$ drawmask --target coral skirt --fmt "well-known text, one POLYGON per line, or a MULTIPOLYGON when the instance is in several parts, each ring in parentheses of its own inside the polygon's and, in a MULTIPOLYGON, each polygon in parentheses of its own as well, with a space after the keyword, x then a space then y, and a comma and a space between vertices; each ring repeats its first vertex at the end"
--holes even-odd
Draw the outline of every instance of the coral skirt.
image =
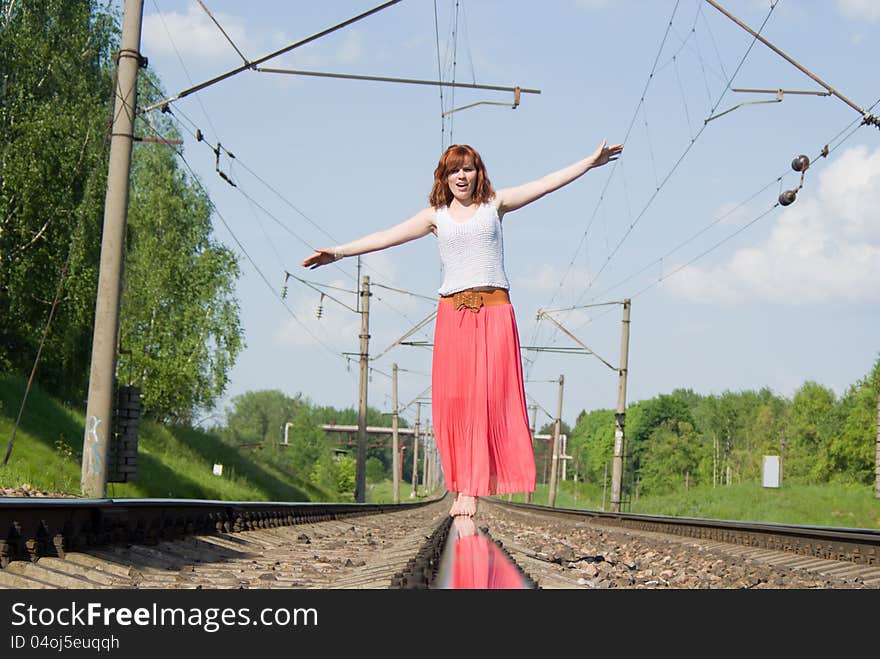
POLYGON ((447 489, 472 496, 535 491, 535 463, 526 407, 518 332, 512 304, 485 306, 474 312, 466 308, 457 311, 451 303, 439 302, 435 329, 432 374, 432 416, 436 443, 441 457, 447 489))

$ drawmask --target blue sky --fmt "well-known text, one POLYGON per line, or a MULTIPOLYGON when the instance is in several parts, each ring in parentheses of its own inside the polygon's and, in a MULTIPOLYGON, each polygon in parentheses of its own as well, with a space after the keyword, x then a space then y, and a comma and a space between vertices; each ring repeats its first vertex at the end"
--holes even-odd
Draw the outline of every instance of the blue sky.
MULTIPOLYGON (((544 3, 492 0, 406 0, 267 63, 267 67, 416 79, 443 80, 538 89, 540 94, 523 94, 518 108, 485 104, 446 115, 442 112, 481 101, 511 103, 511 93, 445 88, 434 87, 245 72, 171 104, 185 131, 183 153, 214 201, 216 236, 241 256, 243 276, 237 285, 247 346, 233 370, 226 400, 248 390, 277 389, 332 406, 357 406, 358 364, 360 317, 326 297, 318 319, 319 292, 291 278, 281 300, 285 271, 328 288, 326 293, 354 307, 357 271, 355 259, 309 272, 298 265, 313 247, 339 244, 404 220, 425 206, 438 156, 449 143, 469 143, 481 152, 496 188, 521 184, 592 153, 602 139, 625 143, 623 158, 504 218, 506 264, 523 346, 571 348, 575 342, 536 317, 537 310, 582 307, 552 315, 609 364, 620 363, 621 306, 586 306, 632 298, 628 403, 684 387, 706 394, 768 387, 786 397, 809 379, 841 392, 867 373, 878 356, 880 253, 880 134, 875 126, 859 126, 860 114, 834 96, 784 94, 777 104, 774 94, 735 92, 731 89, 825 90, 702 0, 552 0, 544 3), (790 162, 801 153, 812 159, 794 204, 774 208, 779 192, 801 184, 790 162), (238 187, 217 176, 212 145, 219 142, 236 157, 222 156, 219 167, 238 187), (192 139, 197 127, 208 143, 192 139)), ((863 109, 880 100, 876 71, 880 6, 872 0, 724 0, 726 9, 818 76, 863 109)), ((145 0, 142 50, 170 96, 242 64, 240 56, 195 0, 145 0)), ((442 275, 434 237, 429 237, 361 259, 372 283, 370 353, 377 356, 432 311, 442 275)), ((320 3, 203 1, 240 51, 251 61, 382 4, 344 0, 320 3)), ((539 425, 555 414, 559 374, 565 375, 563 419, 571 424, 579 411, 616 406, 618 374, 593 356, 524 351, 527 394, 540 406, 539 425)), ((399 363, 401 405, 416 399, 430 384, 430 350, 398 345, 373 363, 368 402, 381 410, 391 410, 391 363, 399 363)), ((409 339, 431 341, 432 323, 409 339)))

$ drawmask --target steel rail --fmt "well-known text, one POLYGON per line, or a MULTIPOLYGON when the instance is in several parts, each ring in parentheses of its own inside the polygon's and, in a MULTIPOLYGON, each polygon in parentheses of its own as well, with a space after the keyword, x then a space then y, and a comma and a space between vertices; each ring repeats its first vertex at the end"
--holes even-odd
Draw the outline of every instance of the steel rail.
POLYGON ((399 504, 384 503, 238 502, 204 500, 40 498, 7 497, 0 500, 0 568, 4 568, 13 560, 26 560, 35 562, 42 556, 64 557, 65 553, 95 546, 136 542, 156 542, 197 534, 229 533, 337 519, 347 517, 395 512, 427 505, 438 501, 440 497, 399 504))
POLYGON ((749 522, 640 514, 603 512, 591 510, 556 508, 531 504, 508 502, 493 497, 492 503, 507 508, 525 510, 545 516, 568 518, 577 518, 597 524, 726 542, 735 544, 787 551, 808 556, 875 566, 880 565, 880 530, 855 528, 794 525, 764 522, 749 522))

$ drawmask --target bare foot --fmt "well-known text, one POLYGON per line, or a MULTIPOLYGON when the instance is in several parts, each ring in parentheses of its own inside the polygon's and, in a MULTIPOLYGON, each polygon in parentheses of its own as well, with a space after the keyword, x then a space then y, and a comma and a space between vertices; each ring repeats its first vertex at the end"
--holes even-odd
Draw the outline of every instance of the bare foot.
POLYGON ((476 535, 477 531, 475 523, 472 517, 465 515, 459 515, 454 517, 453 524, 456 530, 458 537, 461 538, 468 536, 476 535))
POLYGON ((457 515, 462 515, 472 517, 476 514, 477 508, 477 497, 468 495, 460 494, 457 503, 458 507, 458 511, 457 515))
POLYGON ((455 517, 462 514, 461 511, 460 498, 461 500, 461 493, 458 493, 449 512, 450 516, 455 517))

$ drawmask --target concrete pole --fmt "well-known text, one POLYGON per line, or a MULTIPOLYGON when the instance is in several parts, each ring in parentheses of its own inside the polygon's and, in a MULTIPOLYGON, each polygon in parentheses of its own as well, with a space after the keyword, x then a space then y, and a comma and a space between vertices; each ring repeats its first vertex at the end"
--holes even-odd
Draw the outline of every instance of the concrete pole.
POLYGON ((875 466, 875 498, 880 498, 880 393, 878 393, 878 398, 877 411, 878 415, 877 420, 877 438, 876 443, 875 466))
POLYGON ((112 438, 113 413, 124 239, 129 193, 131 157, 136 100, 137 74, 142 61, 139 51, 143 8, 142 0, 125 0, 123 11, 123 27, 118 61, 113 120, 110 130, 111 135, 99 273, 81 473, 81 492, 87 498, 103 498, 106 492, 108 443, 112 438))
POLYGON ((399 436, 398 391, 398 367, 397 363, 393 363, 392 368, 392 460, 393 486, 393 503, 399 503, 399 436))
POLYGON ((425 437, 425 448, 423 472, 423 486, 426 496, 431 490, 432 484, 433 458, 434 454, 432 446, 433 436, 430 426, 430 424, 426 424, 425 437))
MULTIPOLYGON (((530 430, 532 439, 532 443, 533 451, 534 453, 535 447, 536 422, 537 410, 537 405, 532 405, 530 409, 531 409, 531 417, 530 421, 531 423, 530 430)), ((533 502, 533 498, 534 492, 532 491, 527 493, 526 502, 531 503, 533 502)))
MULTIPOLYGON (((560 459, 560 477, 563 482, 567 480, 567 459, 560 459)), ((561 458, 565 458, 565 456, 568 456, 567 449, 567 435, 563 434, 561 436, 562 445, 561 443, 561 458)))
POLYGON ((436 434, 434 437, 434 468, 433 470, 434 474, 433 483, 435 490, 439 487, 442 481, 442 466, 441 464, 439 450, 436 443, 436 434))
POLYGON ((625 299, 624 302, 622 335, 617 408, 615 416, 615 431, 614 454, 612 468, 611 512, 620 512, 622 481, 623 477, 624 437, 626 402, 626 388, 628 368, 628 353, 630 322, 630 313, 631 303, 630 299, 625 299))
POLYGON ((284 439, 283 443, 285 447, 289 445, 289 428, 294 424, 291 422, 286 422, 284 428, 284 439))
POLYGON ((608 465, 607 460, 604 465, 603 484, 603 488, 602 509, 603 513, 606 509, 606 503, 607 487, 608 465))
MULTIPOLYGON (((783 427, 781 435, 780 448, 779 473, 779 485, 781 486, 783 482, 784 466, 785 449, 786 439, 785 432, 785 428, 783 427)), ((880 435, 878 435, 878 441, 880 441, 880 435)), ((877 454, 880 456, 880 453, 877 454)))
POLYGON ((717 472, 718 450, 718 442, 717 435, 713 434, 713 490, 716 486, 717 482, 717 472))
POLYGON ((412 488, 410 496, 412 498, 417 496, 418 482, 418 458, 419 448, 420 426, 420 416, 421 402, 416 402, 416 416, 414 426, 413 464, 412 465, 412 488))
POLYGON ((559 437, 560 433, 564 382, 564 376, 560 374, 559 381, 559 389, 557 415, 554 426, 554 431, 552 441, 550 479, 548 499, 548 505, 551 507, 555 506, 559 457, 559 437))
POLYGON ((428 434, 428 425, 426 422, 426 429, 424 435, 424 452, 422 464, 422 483, 427 492, 428 480, 427 474, 428 474, 429 459, 428 434))
POLYGON ((367 435, 366 431, 368 370, 369 352, 369 313, 370 279, 366 274, 363 278, 360 294, 361 332, 360 336, 360 371, 359 394, 358 439, 356 469, 356 483, 355 498, 356 502, 365 502, 366 478, 365 470, 366 454, 366 443, 367 435))

